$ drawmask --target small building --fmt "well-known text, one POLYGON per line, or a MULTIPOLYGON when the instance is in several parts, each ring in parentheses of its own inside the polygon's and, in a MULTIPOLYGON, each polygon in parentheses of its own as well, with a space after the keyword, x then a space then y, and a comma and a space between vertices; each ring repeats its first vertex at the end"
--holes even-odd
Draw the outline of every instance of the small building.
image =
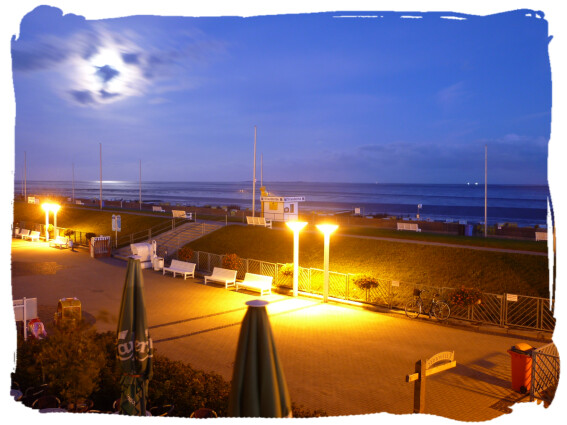
POLYGON ((271 219, 273 221, 285 222, 298 220, 299 216, 299 208, 298 204, 305 201, 305 197, 301 196, 284 197, 276 196, 260 196, 261 204, 262 216, 267 219, 271 219))

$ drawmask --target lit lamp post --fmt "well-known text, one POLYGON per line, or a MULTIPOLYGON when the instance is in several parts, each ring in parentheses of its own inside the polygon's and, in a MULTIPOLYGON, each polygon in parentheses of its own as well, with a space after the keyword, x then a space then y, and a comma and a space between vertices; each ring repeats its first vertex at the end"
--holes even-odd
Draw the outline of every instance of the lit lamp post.
POLYGON ((329 250, 330 236, 338 227, 338 225, 327 224, 315 225, 324 235, 324 279, 323 302, 328 302, 329 284, 329 250))
POLYGON ((286 222, 286 225, 293 231, 294 235, 294 253, 293 260, 294 264, 293 283, 293 296, 296 297, 298 296, 298 278, 299 274, 298 257, 299 232, 308 224, 305 222, 291 221, 293 222, 286 222))
POLYGON ((43 205, 42 203, 42 208, 46 213, 46 225, 45 234, 46 242, 49 241, 49 232, 48 228, 49 224, 49 212, 53 212, 54 216, 54 228, 58 227, 57 226, 57 212, 60 208, 60 205, 56 204, 44 203, 43 205))

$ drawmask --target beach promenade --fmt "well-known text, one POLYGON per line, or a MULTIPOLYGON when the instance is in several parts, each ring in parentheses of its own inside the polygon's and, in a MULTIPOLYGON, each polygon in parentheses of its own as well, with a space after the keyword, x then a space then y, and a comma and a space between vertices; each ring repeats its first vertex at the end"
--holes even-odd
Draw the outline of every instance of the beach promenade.
MULTIPOLYGON (((310 410, 321 409, 329 415, 346 415, 374 413, 410 414, 413 407, 413 384, 405 382, 406 375, 414 372, 415 361, 443 351, 455 351, 456 367, 428 378, 426 413, 463 421, 488 420, 510 412, 513 403, 527 401, 526 397, 513 391, 510 386, 511 366, 507 350, 516 343, 525 342, 536 347, 546 344, 536 333, 519 332, 514 335, 497 332, 480 332, 475 328, 450 324, 440 324, 428 319, 412 321, 397 313, 383 313, 360 307, 330 303, 324 304, 318 299, 303 297, 294 298, 276 293, 265 297, 279 355, 283 365, 292 401, 310 410)), ((183 280, 149 269, 143 271, 148 322, 156 351, 172 359, 184 361, 199 369, 216 372, 230 381, 241 320, 246 310, 245 302, 258 297, 257 293, 229 290, 219 285, 204 285, 201 278, 183 280)), ((76 296, 82 303, 84 317, 102 331, 115 331, 127 263, 114 258, 92 259, 86 250, 73 251, 50 248, 46 243, 12 240, 12 294, 14 299, 25 297, 38 299, 40 317, 49 328, 59 298, 76 296)), ((532 407, 545 415, 545 410, 534 403, 532 407)))

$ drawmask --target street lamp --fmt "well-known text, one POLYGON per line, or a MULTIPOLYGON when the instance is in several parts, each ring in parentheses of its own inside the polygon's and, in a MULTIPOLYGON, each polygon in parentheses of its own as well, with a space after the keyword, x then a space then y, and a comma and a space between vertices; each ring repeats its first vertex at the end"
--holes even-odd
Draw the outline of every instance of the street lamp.
POLYGON ((299 273, 298 256, 299 233, 307 224, 306 222, 292 221, 290 222, 286 222, 286 225, 293 231, 294 235, 294 253, 293 260, 294 264, 293 281, 293 296, 297 298, 298 292, 298 279, 299 273))
POLYGON ((49 223, 49 212, 53 212, 54 214, 54 228, 58 227, 57 226, 57 212, 60 208, 60 205, 57 204, 45 203, 43 205, 42 203, 42 208, 46 213, 46 226, 45 230, 46 238, 46 242, 49 241, 49 229, 48 231, 49 223))
POLYGON ((338 225, 326 224, 315 225, 324 235, 324 281, 323 302, 328 302, 329 284, 329 248, 330 236, 338 227, 338 225))

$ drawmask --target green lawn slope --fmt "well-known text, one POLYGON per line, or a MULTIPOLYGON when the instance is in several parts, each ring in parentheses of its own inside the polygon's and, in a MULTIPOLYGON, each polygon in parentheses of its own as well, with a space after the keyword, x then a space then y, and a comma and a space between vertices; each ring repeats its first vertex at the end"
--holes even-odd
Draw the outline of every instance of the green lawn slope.
MULTIPOLYGON (((547 256, 474 250, 456 246, 446 247, 412 243, 386 241, 374 239, 332 235, 330 247, 330 270, 343 273, 367 273, 382 279, 444 287, 476 287, 485 292, 496 293, 512 293, 544 297, 549 295, 549 277, 547 256)), ((291 231, 245 226, 227 226, 188 244, 193 250, 220 254, 235 253, 241 257, 280 263, 293 262, 293 236, 291 231)), ((317 231, 305 231, 300 234, 299 249, 299 263, 301 267, 323 268, 323 235, 317 231)))

